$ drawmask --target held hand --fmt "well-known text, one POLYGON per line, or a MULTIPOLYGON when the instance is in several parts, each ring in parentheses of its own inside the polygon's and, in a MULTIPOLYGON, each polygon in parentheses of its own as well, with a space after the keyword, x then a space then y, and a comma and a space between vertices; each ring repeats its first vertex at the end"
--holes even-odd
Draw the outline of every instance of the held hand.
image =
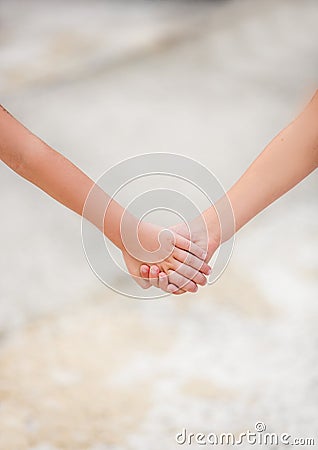
POLYGON ((168 233, 162 228, 151 224, 142 222, 139 227, 138 232, 138 249, 133 246, 130 241, 128 244, 129 249, 123 250, 123 256, 129 272, 140 286, 145 289, 153 285, 147 280, 141 278, 140 272, 142 264, 146 262, 149 264, 149 260, 154 254, 157 259, 164 255, 163 259, 156 263, 156 267, 152 271, 158 278, 159 272, 162 272, 161 279, 168 285, 168 278, 163 274, 173 273, 177 283, 184 291, 197 292, 197 284, 206 285, 206 279, 203 274, 208 275, 210 272, 210 267, 203 261, 206 257, 206 252, 199 246, 193 242, 189 241, 187 237, 177 233, 171 229, 168 233))
MULTIPOLYGON (((187 239, 191 239, 192 242, 206 251, 207 255, 205 259, 205 263, 209 261, 220 244, 220 229, 216 221, 214 221, 215 224, 210 231, 207 227, 204 216, 202 215, 195 219, 189 226, 184 223, 177 224, 176 226, 170 227, 173 231, 187 239)), ((170 292, 178 295, 186 292, 179 281, 178 271, 170 270, 167 275, 164 273, 160 272, 159 267, 153 265, 150 267, 142 264, 140 274, 142 278, 152 286, 157 287, 167 292, 170 292)), ((187 263, 187 259, 185 259, 183 263, 187 263)), ((191 258, 190 253, 187 258, 191 258)))

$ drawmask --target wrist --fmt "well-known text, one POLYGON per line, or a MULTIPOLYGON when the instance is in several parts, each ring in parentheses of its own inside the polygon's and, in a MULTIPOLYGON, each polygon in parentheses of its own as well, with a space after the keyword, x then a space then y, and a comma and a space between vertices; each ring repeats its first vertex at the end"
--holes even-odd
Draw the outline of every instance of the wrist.
POLYGON ((111 200, 108 205, 104 218, 103 225, 103 232, 105 236, 109 239, 123 252, 127 250, 123 237, 123 236, 128 235, 134 235, 136 240, 136 234, 138 223, 137 219, 130 213, 114 200, 111 200))
POLYGON ((204 220, 207 232, 208 243, 208 247, 207 249, 208 255, 213 254, 216 249, 218 248, 221 243, 222 238, 221 237, 221 229, 219 220, 215 209, 213 206, 202 212, 202 216, 204 220))
POLYGON ((235 233, 235 220, 233 211, 232 206, 227 195, 226 195, 208 209, 204 211, 202 215, 205 221, 207 229, 208 235, 209 245, 218 246, 224 242, 232 238, 235 233))

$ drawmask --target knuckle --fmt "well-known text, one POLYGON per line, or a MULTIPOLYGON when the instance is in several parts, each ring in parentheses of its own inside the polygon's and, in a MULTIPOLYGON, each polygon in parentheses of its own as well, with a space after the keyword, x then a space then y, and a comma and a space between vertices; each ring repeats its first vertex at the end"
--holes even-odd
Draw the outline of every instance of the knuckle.
POLYGON ((192 243, 191 247, 191 251, 195 256, 198 252, 198 248, 197 245, 196 245, 192 243))
POLYGON ((171 284, 175 284, 176 280, 176 273, 173 271, 169 271, 169 281, 171 284))
POLYGON ((191 280, 196 276, 197 272, 194 268, 187 266, 186 269, 186 277, 191 280))
POLYGON ((176 281, 176 285, 177 284, 179 288, 182 288, 187 284, 188 280, 183 276, 178 274, 176 281))
POLYGON ((192 266, 195 265, 196 261, 196 257, 195 259, 194 255, 189 254, 186 259, 186 263, 192 266))
POLYGON ((194 280, 197 274, 197 271, 194 269, 190 269, 188 270, 188 274, 187 278, 190 280, 194 280))
POLYGON ((180 264, 179 270, 182 275, 182 276, 187 277, 188 277, 190 268, 186 264, 182 264, 181 266, 180 264))

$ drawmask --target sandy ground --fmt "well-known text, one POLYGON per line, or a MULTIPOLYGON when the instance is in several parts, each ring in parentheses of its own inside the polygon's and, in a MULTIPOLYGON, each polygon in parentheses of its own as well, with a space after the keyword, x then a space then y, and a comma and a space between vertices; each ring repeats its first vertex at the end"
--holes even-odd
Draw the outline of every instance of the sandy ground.
MULTIPOLYGON (((288 432, 294 437, 317 437, 317 255, 317 179, 314 174, 240 232, 229 268, 216 284, 201 290, 198 295, 147 302, 126 299, 105 288, 91 273, 82 251, 79 219, 1 165, 0 306, 0 450, 156 450, 182 448, 175 443, 175 435, 185 427, 191 432, 239 432, 254 428, 256 421, 264 421, 269 432, 288 432)), ((215 172, 228 188, 264 146, 292 117, 316 86, 318 9, 315 1, 305 0, 201 2, 104 2, 22 2, 5 0, 1 2, 0 55, 0 101, 32 130, 71 159, 95 179, 105 168, 127 157, 146 152, 169 151, 195 157, 215 172)))

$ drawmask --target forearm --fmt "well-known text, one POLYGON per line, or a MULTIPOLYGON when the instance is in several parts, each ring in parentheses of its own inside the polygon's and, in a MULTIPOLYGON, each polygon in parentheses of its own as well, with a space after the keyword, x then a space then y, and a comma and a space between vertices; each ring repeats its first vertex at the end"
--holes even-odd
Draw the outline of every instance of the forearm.
MULTIPOLYGON (((289 126, 279 133, 251 165, 243 175, 227 193, 227 197, 232 207, 235 221, 233 232, 237 231, 260 212, 292 188, 317 168, 318 158, 318 93, 316 93, 311 102, 299 116, 289 126)), ((217 215, 214 208, 204 212, 210 233, 216 229, 217 215)), ((226 225, 221 240, 223 241, 231 237, 231 227, 226 231, 226 225)), ((216 210, 224 210, 225 199, 221 199, 215 206, 216 210)))
POLYGON ((34 135, 2 108, 0 108, 0 159, 17 173, 44 191, 49 195, 81 216, 85 213, 85 218, 98 227, 116 245, 122 249, 122 241, 120 235, 120 222, 123 210, 121 206, 114 201, 110 200, 109 196, 98 187, 94 187, 94 197, 90 203, 89 207, 84 208, 87 197, 95 183, 73 164, 34 135))

